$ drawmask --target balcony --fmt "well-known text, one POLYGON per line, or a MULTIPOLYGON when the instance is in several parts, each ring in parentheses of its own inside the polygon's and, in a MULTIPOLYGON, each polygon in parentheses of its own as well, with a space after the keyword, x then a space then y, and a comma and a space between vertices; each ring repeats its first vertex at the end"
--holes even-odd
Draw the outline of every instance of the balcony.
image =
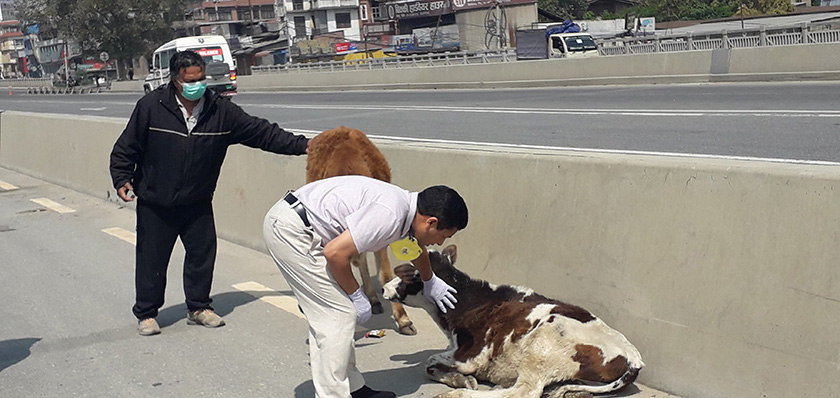
POLYGON ((312 0, 313 8, 317 9, 336 8, 342 8, 359 7, 359 0, 312 0))

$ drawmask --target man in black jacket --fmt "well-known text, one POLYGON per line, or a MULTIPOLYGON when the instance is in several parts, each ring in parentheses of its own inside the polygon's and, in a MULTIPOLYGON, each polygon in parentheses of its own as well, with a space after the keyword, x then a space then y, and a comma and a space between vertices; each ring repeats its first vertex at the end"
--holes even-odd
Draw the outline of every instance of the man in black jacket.
POLYGON ((306 153, 308 139, 301 135, 294 135, 266 120, 248 115, 238 106, 206 88, 203 59, 195 52, 185 51, 174 54, 170 61, 170 82, 146 95, 139 100, 125 129, 114 145, 110 158, 110 173, 119 197, 125 201, 132 201, 136 192, 137 235, 135 280, 136 301, 132 311, 138 320, 138 332, 145 336, 161 333, 155 318, 164 302, 167 267, 176 239, 180 236, 186 252, 183 273, 183 279, 189 323, 212 327, 224 326, 223 319, 212 311, 210 294, 216 253, 216 235, 212 204, 213 195, 228 146, 240 144, 279 154, 301 155, 306 153))

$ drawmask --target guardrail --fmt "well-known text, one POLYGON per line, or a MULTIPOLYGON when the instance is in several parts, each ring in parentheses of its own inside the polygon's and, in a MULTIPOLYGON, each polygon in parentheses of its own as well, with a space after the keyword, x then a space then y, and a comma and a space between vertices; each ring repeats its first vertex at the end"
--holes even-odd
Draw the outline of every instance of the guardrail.
MULTIPOLYGON (((598 40, 600 54, 604 56, 704 50, 711 50, 721 48, 743 48, 769 46, 780 46, 840 42, 840 30, 832 29, 832 25, 803 23, 768 30, 764 27, 734 31, 722 31, 715 34, 693 35, 689 33, 681 35, 664 35, 598 40)), ((416 55, 309 63, 295 63, 282 65, 256 66, 252 67, 252 73, 256 75, 297 72, 333 72, 355 70, 378 70, 438 66, 517 62, 515 48, 508 49, 464 52, 447 52, 416 55)))
POLYGON ((840 42, 840 30, 831 29, 831 25, 802 23, 797 25, 776 28, 769 30, 765 27, 733 31, 724 30, 716 34, 694 35, 689 33, 681 35, 663 35, 614 39, 599 41, 599 48, 602 55, 619 55, 698 50, 709 50, 721 48, 746 48, 768 46, 781 46, 807 44, 830 43, 840 42))
POLYGON ((309 63, 296 63, 281 65, 259 66, 252 67, 252 74, 265 74, 295 72, 326 72, 356 70, 376 70, 410 68, 426 66, 440 66, 481 64, 511 62, 516 61, 515 49, 504 49, 502 50, 493 50, 466 52, 462 51, 456 52, 447 52, 377 58, 309 63))

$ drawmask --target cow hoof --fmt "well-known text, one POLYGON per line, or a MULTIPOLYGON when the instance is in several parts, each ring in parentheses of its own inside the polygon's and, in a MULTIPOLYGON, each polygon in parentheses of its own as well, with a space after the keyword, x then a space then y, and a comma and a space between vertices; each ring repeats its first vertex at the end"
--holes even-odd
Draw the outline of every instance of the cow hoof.
POLYGON ((371 303, 371 312, 374 314, 380 314, 384 312, 384 310, 382 304, 378 302, 374 303, 371 303))
POLYGON ((417 334, 417 331, 412 322, 409 322, 408 324, 401 326, 399 326, 398 331, 398 333, 405 335, 410 335, 412 336, 417 334))
POLYGON ((478 383, 475 377, 471 376, 466 376, 465 379, 465 388, 472 390, 477 390, 478 388, 478 383))

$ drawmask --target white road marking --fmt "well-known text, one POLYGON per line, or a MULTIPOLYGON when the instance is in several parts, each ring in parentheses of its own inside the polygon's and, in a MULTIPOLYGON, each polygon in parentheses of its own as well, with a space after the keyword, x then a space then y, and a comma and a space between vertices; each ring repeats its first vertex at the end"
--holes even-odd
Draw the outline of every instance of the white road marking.
MULTIPOLYGON (((259 300, 270 304, 300 318, 305 319, 304 315, 299 311, 297 300, 292 296, 278 296, 266 295, 259 298, 259 300)), ((254 292, 276 292, 276 291, 254 281, 249 281, 232 285, 233 288, 247 293, 254 292)), ((254 297, 258 297, 255 294, 254 297)))
POLYGON ((80 108, 80 110, 85 111, 102 111, 107 109, 107 107, 100 107, 98 108, 80 108))
POLYGON ((0 189, 7 191, 15 190, 19 188, 18 187, 14 185, 7 183, 3 181, 0 181, 0 189))
POLYGON ((60 213, 72 213, 76 211, 76 210, 63 205, 46 198, 38 198, 36 199, 29 199, 33 202, 43 206, 53 211, 60 213))
POLYGON ((136 233, 117 227, 113 227, 100 230, 105 233, 120 239, 129 243, 136 246, 136 233))
POLYGON ((568 115, 623 116, 641 116, 648 117, 655 116, 678 117, 732 116, 739 117, 747 116, 758 117, 840 117, 840 111, 830 110, 734 110, 650 109, 565 109, 543 108, 471 107, 443 106, 410 106, 376 105, 297 105, 275 104, 240 104, 240 106, 259 108, 292 109, 347 110, 366 110, 417 111, 467 113, 529 114, 568 115))

